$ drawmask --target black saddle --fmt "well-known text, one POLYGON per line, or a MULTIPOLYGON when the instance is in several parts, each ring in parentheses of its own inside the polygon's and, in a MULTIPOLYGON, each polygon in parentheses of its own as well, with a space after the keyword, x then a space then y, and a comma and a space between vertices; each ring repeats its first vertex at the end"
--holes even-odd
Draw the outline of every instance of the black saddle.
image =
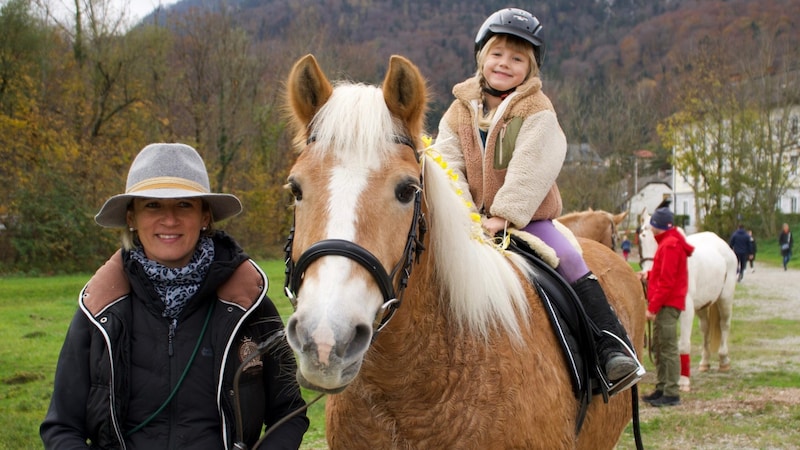
MULTIPOLYGON (((535 288, 541 300, 561 348, 567 368, 571 377, 573 392, 580 405, 577 419, 576 434, 579 432, 593 395, 602 395, 605 402, 612 396, 628 387, 623 379, 614 385, 608 381, 600 367, 595 346, 596 341, 603 332, 590 320, 577 295, 567 281, 548 264, 542 260, 526 242, 512 234, 508 249, 526 258, 532 269, 531 283, 535 288)), ((630 344, 625 345, 630 348, 630 344)))

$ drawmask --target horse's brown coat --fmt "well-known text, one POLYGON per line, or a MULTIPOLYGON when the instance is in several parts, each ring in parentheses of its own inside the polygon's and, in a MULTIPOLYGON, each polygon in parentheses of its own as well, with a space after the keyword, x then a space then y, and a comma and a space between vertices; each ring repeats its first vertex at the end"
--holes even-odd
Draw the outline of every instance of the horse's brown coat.
POLYGON ((589 210, 571 213, 560 216, 557 220, 571 230, 576 236, 583 237, 599 242, 614 250, 615 237, 613 233, 617 232, 619 226, 627 216, 628 212, 626 211, 615 215, 606 211, 589 209, 589 210))
MULTIPOLYGON (((592 402, 580 436, 574 435, 577 407, 562 355, 535 291, 528 285, 526 289, 531 311, 522 330, 523 343, 516 342, 500 329, 495 329, 488 338, 474 335, 454 322, 446 288, 440 285, 436 270, 447 270, 447 261, 437 261, 431 249, 436 237, 430 230, 423 241, 427 250, 414 268, 401 308, 365 354, 363 365, 355 379, 340 393, 327 397, 326 431, 331 449, 612 449, 630 418, 630 390, 618 395, 605 405, 599 396, 592 402)), ((402 253, 402 246, 412 215, 390 195, 414 163, 406 149, 390 154, 379 175, 370 178, 367 189, 371 196, 362 198, 355 241, 373 253, 389 272, 402 253)), ((638 278, 624 261, 599 243, 581 239, 587 264, 599 278, 639 353, 644 333, 644 299, 638 278)), ((425 99, 424 83, 417 69, 403 58, 394 57, 383 88, 388 107, 413 138, 421 134, 425 99)), ((290 92, 303 92, 290 101, 301 134, 320 105, 315 105, 314 87, 330 85, 327 81, 306 79, 305 74, 321 74, 318 68, 296 68, 289 80, 290 92)), ((302 155, 291 173, 312 185, 325 178, 329 167, 319 160, 323 151, 302 155)), ((299 252, 320 237, 321 219, 296 215, 295 244, 299 252)), ((430 218, 436 205, 423 201, 423 212, 430 218)), ((298 65, 317 64, 307 56, 298 65)), ((313 264, 306 273, 306 279, 314 276, 313 264)))

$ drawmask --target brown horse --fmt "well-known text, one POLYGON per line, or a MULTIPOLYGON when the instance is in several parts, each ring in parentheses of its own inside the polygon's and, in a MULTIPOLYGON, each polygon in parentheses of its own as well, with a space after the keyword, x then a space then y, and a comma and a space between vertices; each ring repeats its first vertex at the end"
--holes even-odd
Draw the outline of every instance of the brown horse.
MULTIPOLYGON (((298 380, 303 387, 330 393, 326 406, 327 441, 331 449, 613 449, 632 414, 630 389, 610 398, 607 404, 597 395, 590 404, 581 432, 576 436, 576 415, 578 408, 564 360, 541 302, 525 277, 530 268, 520 256, 504 251, 485 237, 433 147, 423 148, 422 134, 426 102, 425 83, 418 69, 404 57, 392 56, 382 87, 348 83, 331 84, 311 54, 295 63, 287 82, 288 103, 296 130, 299 155, 286 184, 294 196, 295 227, 287 249, 287 293, 297 309, 287 322, 287 338, 298 359, 298 380)), ((639 282, 631 268, 604 246, 583 239, 584 258, 599 279, 637 348, 643 340, 644 303, 639 282)))
POLYGON ((589 210, 566 214, 556 219, 568 228, 577 236, 587 238, 601 243, 615 251, 618 236, 617 233, 618 227, 627 216, 627 211, 615 215, 609 212, 601 210, 594 210, 590 208, 589 210))

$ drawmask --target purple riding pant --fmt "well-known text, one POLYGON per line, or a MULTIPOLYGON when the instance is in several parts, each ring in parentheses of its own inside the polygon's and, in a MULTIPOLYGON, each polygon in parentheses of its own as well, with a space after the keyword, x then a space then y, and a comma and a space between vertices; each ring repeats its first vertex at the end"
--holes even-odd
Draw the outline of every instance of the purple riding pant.
POLYGON ((582 256, 572 244, 555 226, 551 220, 540 220, 531 222, 526 226, 522 230, 532 234, 538 237, 548 245, 554 249, 560 261, 556 271, 565 278, 568 283, 572 284, 590 271, 582 256))

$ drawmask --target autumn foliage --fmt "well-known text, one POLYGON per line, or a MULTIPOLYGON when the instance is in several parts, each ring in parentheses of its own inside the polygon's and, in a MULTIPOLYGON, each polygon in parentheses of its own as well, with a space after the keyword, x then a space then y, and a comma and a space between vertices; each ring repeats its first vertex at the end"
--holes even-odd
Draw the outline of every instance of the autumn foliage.
MULTIPOLYGON (((233 233, 254 257, 278 256, 291 224, 289 197, 282 188, 294 158, 284 129, 283 84, 291 64, 300 56, 311 52, 333 77, 379 83, 388 56, 402 53, 420 67, 432 90, 427 126, 433 133, 441 114, 451 100, 450 87, 474 73, 473 35, 487 14, 509 5, 500 0, 307 0, 220 0, 216 2, 183 0, 170 9, 153 14, 135 26, 105 0, 58 1, 80 8, 69 17, 62 17, 47 8, 51 0, 7 0, 0 6, 0 273, 54 273, 92 270, 118 246, 118 235, 94 224, 93 217, 106 198, 123 190, 130 161, 144 145, 154 142, 183 142, 197 147, 209 169, 213 190, 237 194, 244 202, 245 212, 221 225, 233 233)), ((702 84, 705 79, 725 85, 798 70, 800 62, 794 43, 800 38, 800 2, 788 0, 605 2, 577 0, 534 4, 546 32, 547 48, 543 69, 545 89, 554 101, 570 143, 588 143, 611 165, 599 174, 592 168, 564 172, 562 189, 568 211, 590 206, 615 211, 625 188, 611 187, 630 172, 632 150, 646 148, 655 152, 654 167, 666 166, 669 153, 661 143, 657 127, 700 95, 715 91, 702 84)))

